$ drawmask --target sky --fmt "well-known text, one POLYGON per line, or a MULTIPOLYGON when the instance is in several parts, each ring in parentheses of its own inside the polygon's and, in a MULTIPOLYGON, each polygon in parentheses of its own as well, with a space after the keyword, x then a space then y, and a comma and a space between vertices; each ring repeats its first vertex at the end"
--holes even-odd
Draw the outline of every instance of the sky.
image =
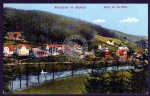
POLYGON ((81 4, 71 3, 67 4, 63 3, 60 4, 56 3, 43 3, 39 4, 35 3, 6 3, 2 6, 5 7, 9 7, 18 9, 31 10, 40 10, 49 12, 57 14, 64 15, 70 17, 72 17, 87 21, 88 22, 90 22, 94 24, 101 25, 101 26, 109 29, 116 30, 129 34, 133 35, 148 36, 148 4, 101 4, 95 3, 97 4, 81 4))

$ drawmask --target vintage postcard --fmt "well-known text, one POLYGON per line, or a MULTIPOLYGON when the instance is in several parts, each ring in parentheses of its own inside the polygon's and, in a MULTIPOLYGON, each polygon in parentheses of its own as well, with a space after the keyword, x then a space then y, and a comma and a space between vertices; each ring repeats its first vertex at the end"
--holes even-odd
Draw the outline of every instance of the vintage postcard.
POLYGON ((35 3, 4 3, 3 6, 3 74, 3 94, 148 94, 148 4, 133 4, 124 3, 116 4, 93 4, 61 3, 43 3, 39 4, 35 3))

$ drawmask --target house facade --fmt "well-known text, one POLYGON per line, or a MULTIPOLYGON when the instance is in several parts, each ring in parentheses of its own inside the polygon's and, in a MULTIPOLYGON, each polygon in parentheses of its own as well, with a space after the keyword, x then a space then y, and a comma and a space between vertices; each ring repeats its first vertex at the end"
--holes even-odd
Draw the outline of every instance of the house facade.
POLYGON ((116 53, 116 56, 118 56, 118 60, 121 61, 127 61, 127 51, 122 49, 120 51, 119 49, 116 53))
POLYGON ((48 53, 47 55, 45 51, 38 48, 32 48, 31 51, 32 49, 32 54, 34 58, 39 58, 48 56, 48 53))
POLYGON ((142 52, 141 51, 137 51, 133 53, 133 60, 138 60, 143 58, 142 52))
POLYGON ((111 54, 109 50, 108 49, 107 47, 104 52, 105 54, 104 53, 105 57, 106 58, 110 58, 111 56, 111 54))
POLYGON ((114 45, 114 41, 113 40, 109 40, 108 39, 107 44, 112 45, 114 45))
POLYGON ((19 56, 29 56, 29 50, 30 46, 27 44, 18 44, 16 50, 16 54, 19 56))
POLYGON ((50 55, 60 55, 60 53, 62 49, 62 45, 60 44, 47 44, 46 47, 46 53, 50 55))
POLYGON ((125 46, 120 46, 119 45, 118 50, 127 50, 125 51, 129 52, 129 48, 125 46))
POLYGON ((111 56, 111 55, 110 51, 105 51, 105 58, 110 58, 111 56))
POLYGON ((12 56, 14 54, 15 50, 14 46, 12 45, 3 45, 3 52, 4 56, 8 57, 6 56, 12 56))
POLYGON ((9 38, 7 39, 16 40, 21 40, 22 39, 21 32, 8 32, 7 37, 9 38))

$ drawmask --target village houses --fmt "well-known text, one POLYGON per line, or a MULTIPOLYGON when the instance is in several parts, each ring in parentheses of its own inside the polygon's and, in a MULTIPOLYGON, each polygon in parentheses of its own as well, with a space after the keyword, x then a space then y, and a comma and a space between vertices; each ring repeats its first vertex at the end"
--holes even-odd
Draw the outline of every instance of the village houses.
POLYGON ((47 44, 46 47, 46 53, 50 55, 59 55, 62 50, 62 44, 47 44))
POLYGON ((133 53, 133 60, 138 60, 143 58, 142 53, 141 51, 137 51, 133 53))
POLYGON ((8 32, 7 37, 8 39, 13 40, 22 40, 24 38, 21 36, 21 32, 8 32))
POLYGON ((113 40, 109 40, 108 39, 107 44, 112 45, 114 45, 114 41, 113 40))
POLYGON ((3 50, 4 56, 12 56, 14 54, 15 50, 14 46, 12 45, 8 45, 4 44, 3 46, 3 50))
POLYGON ((119 47, 116 53, 116 56, 118 56, 118 60, 121 61, 127 61, 127 51, 125 49, 121 49, 119 47))
POLYGON ((29 56, 29 50, 30 46, 27 44, 18 44, 16 48, 16 54, 19 56, 29 56))
POLYGON ((105 54, 104 53, 105 57, 106 58, 110 58, 111 56, 111 54, 109 50, 108 49, 107 47, 104 52, 105 54))
POLYGON ((45 51, 40 49, 41 48, 32 48, 30 54, 31 58, 33 56, 35 58, 39 58, 48 56, 48 53, 47 55, 45 51))

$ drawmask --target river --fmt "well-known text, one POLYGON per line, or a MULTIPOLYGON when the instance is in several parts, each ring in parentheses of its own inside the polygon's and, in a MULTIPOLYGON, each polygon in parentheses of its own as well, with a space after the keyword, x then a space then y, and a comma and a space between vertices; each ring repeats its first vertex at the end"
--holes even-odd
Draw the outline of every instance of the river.
POLYGON ((114 66, 112 67, 107 67, 107 69, 103 68, 99 69, 82 69, 80 68, 72 70, 61 71, 53 72, 42 72, 42 71, 41 69, 41 73, 29 73, 29 75, 24 75, 20 77, 21 76, 16 76, 14 80, 10 80, 9 85, 10 85, 9 87, 12 91, 25 89, 29 87, 35 86, 41 84, 45 82, 49 82, 53 80, 56 80, 71 76, 82 75, 89 74, 93 71, 100 70, 98 71, 102 71, 106 70, 104 71, 118 70, 122 70, 135 69, 135 67, 133 66, 121 66, 117 68, 118 67, 114 66))

